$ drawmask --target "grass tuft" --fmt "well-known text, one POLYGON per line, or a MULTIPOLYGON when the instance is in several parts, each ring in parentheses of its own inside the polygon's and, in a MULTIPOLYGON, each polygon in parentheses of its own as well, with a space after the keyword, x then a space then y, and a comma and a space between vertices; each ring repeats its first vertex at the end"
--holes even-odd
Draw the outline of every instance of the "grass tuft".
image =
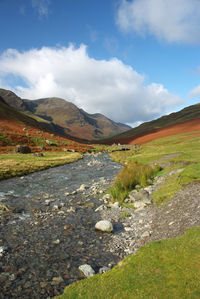
POLYGON ((144 187, 148 185, 148 180, 152 178, 160 169, 159 165, 155 167, 154 168, 148 165, 140 164, 136 162, 133 161, 124 166, 120 172, 116 177, 114 183, 114 185, 110 188, 109 192, 112 196, 113 200, 117 201, 121 204, 122 204, 124 200, 128 195, 130 191, 134 189, 136 185, 140 185, 140 186, 144 187))

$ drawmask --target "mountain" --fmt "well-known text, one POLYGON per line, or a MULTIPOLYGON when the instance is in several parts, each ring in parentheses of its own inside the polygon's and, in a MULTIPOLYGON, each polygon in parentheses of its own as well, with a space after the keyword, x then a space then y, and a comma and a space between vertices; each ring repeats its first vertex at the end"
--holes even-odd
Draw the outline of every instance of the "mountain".
POLYGON ((200 130, 200 104, 196 104, 185 108, 178 112, 175 112, 152 121, 146 122, 142 124, 137 127, 115 136, 106 140, 102 141, 102 143, 109 144, 115 143, 128 144, 138 143, 139 144, 149 142, 155 139, 167 136, 189 132, 200 130))
MULTIPOLYGON (((4 101, 3 97, 0 96, 0 153, 7 152, 13 150, 16 145, 28 145, 33 153, 44 149, 48 151, 65 150, 65 151, 69 150, 86 151, 91 148, 90 146, 82 144, 71 139, 52 134, 52 132, 48 130, 36 120, 22 112, 17 111, 16 109, 10 106, 4 101)), ((14 103, 18 108, 20 105, 20 98, 14 103)))
POLYGON ((51 130, 64 136, 72 136, 78 138, 89 140, 98 139, 109 137, 120 133, 130 129, 130 127, 124 124, 117 123, 109 119, 101 114, 90 114, 79 108, 72 103, 63 99, 54 97, 50 98, 44 98, 36 100, 32 100, 22 99, 12 92, 8 90, 0 89, 0 94, 7 104, 18 110, 18 111, 23 112, 36 119, 40 123, 47 128, 51 130))

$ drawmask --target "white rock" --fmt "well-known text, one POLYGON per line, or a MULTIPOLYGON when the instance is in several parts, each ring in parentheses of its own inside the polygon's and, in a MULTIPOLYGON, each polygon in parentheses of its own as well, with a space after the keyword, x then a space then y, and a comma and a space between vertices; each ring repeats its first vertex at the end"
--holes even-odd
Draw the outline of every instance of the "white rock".
POLYGON ((79 266, 79 270, 87 277, 92 277, 95 273, 95 272, 90 265, 86 264, 79 266))
POLYGON ((55 211, 59 209, 58 206, 59 205, 54 205, 52 209, 53 210, 55 211))
POLYGON ((58 239, 54 241, 53 240, 53 244, 60 244, 60 240, 58 239))
POLYGON ((150 233, 147 231, 145 231, 141 236, 141 238, 145 238, 150 236, 150 233))
POLYGON ((80 188, 76 190, 79 192, 82 192, 89 188, 87 185, 83 184, 79 187, 80 188))
POLYGON ((67 211, 67 212, 71 212, 75 213, 76 211, 74 207, 70 207, 67 211))
POLYGON ((119 206, 119 202, 113 202, 115 203, 111 203, 111 208, 117 209, 121 206, 119 206))
POLYGON ((137 202, 133 202, 135 203, 133 204, 136 209, 142 209, 147 205, 142 201, 135 201, 137 202))
POLYGON ((51 201, 52 200, 45 200, 45 205, 49 206, 51 201))
POLYGON ((106 210, 108 208, 104 205, 100 205, 99 207, 95 209, 95 212, 106 210))
POLYGON ((131 231, 133 231, 133 228, 129 227, 125 227, 124 230, 128 232, 131 231))
POLYGON ((95 229, 105 232, 112 232, 113 230, 113 226, 111 222, 107 220, 102 220, 98 222, 97 222, 95 226, 95 229))

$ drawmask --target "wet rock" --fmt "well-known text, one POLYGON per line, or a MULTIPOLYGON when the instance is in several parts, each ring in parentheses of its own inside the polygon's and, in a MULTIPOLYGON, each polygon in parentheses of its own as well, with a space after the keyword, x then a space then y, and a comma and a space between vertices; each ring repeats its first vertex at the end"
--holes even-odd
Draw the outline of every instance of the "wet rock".
POLYGON ((106 210, 108 208, 103 204, 101 205, 97 208, 96 207, 95 212, 106 210))
POLYGON ((85 264, 80 266, 79 265, 79 270, 87 277, 92 277, 95 273, 95 272, 91 266, 87 264, 85 264))
POLYGON ((95 229, 98 230, 102 231, 103 232, 112 232, 113 230, 113 226, 111 222, 107 220, 102 220, 98 222, 97 222, 95 226, 95 229))
POLYGON ((105 266, 99 269, 99 274, 102 274, 110 270, 110 267, 107 267, 105 266))
POLYGON ((72 213, 70 212, 75 213, 76 211, 76 209, 74 207, 70 207, 67 211, 68 213, 72 213))
POLYGON ((53 211, 57 211, 59 209, 58 205, 54 205, 52 209, 53 211))
POLYGON ((10 213, 13 212, 13 208, 12 208, 9 206, 2 203, 0 203, 0 214, 6 213, 10 213))
POLYGON ((78 190, 77 188, 77 192, 82 192, 86 190, 87 188, 88 190, 88 186, 84 184, 82 184, 79 188, 78 190))
POLYGON ((53 280, 55 282, 60 283, 64 281, 62 277, 60 276, 58 277, 53 277, 52 281, 53 280))
POLYGON ((51 200, 45 200, 45 205, 48 206, 50 205, 51 200))
POLYGON ((0 246, 0 257, 3 256, 4 253, 6 252, 7 248, 6 246, 0 246))

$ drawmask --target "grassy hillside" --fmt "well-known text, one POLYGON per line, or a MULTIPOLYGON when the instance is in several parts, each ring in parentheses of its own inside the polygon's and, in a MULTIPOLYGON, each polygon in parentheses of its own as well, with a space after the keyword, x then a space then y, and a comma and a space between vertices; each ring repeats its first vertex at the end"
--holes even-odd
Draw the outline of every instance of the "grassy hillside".
POLYGON ((104 143, 111 144, 115 142, 120 142, 121 144, 130 143, 135 139, 142 136, 146 136, 148 134, 157 132, 161 129, 165 128, 186 122, 197 119, 200 124, 200 104, 196 104, 185 108, 182 110, 178 112, 172 113, 169 115, 167 115, 152 121, 146 122, 137 127, 115 136, 110 139, 104 141, 106 142, 104 143))

